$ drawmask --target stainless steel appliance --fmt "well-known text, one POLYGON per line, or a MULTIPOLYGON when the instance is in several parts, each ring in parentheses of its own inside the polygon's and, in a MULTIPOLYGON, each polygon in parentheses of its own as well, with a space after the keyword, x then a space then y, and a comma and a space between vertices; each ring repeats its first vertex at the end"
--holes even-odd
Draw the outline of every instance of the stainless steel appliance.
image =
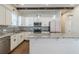
POLYGON ((34 22, 34 33, 41 33, 41 22, 34 22))
POLYGON ((0 54, 8 54, 10 51, 10 37, 8 36, 6 37, 0 38, 0 54))

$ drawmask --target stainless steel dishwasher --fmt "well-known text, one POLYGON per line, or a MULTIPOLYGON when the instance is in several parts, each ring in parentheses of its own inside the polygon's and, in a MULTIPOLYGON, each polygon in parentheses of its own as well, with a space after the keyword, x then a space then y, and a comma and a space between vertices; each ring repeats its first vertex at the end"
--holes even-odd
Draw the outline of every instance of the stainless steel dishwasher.
POLYGON ((10 36, 5 37, 1 38, 0 39, 0 54, 8 54, 10 51, 10 36))

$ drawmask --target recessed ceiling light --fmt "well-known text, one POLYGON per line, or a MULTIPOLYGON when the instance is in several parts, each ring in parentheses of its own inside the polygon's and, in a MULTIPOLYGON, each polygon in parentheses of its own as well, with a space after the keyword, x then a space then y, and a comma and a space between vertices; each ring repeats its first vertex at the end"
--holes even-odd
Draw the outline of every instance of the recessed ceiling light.
POLYGON ((43 4, 44 6, 48 6, 48 4, 43 4))
POLYGON ((21 4, 19 5, 23 5, 25 4, 21 4))
POLYGON ((48 7, 48 4, 44 4, 47 5, 48 7))
POLYGON ((74 4, 70 4, 70 6, 74 6, 74 4))

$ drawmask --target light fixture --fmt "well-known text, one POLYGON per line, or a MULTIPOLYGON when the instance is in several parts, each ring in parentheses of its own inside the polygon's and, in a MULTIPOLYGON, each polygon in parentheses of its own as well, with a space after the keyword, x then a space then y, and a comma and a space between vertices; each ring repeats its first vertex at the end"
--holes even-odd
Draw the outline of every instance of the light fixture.
POLYGON ((74 4, 70 4, 71 8, 72 7, 76 6, 74 4))

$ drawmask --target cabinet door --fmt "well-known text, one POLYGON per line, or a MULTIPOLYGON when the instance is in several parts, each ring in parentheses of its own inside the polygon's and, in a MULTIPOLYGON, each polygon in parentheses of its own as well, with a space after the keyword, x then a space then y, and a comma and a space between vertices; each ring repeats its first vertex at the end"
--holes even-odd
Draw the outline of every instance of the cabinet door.
POLYGON ((11 11, 10 12, 7 8, 6 11, 6 25, 11 25, 12 16, 11 11))
POLYGON ((24 33, 21 33, 11 36, 11 50, 12 50, 18 46, 23 40, 23 36, 21 35, 24 33))
POLYGON ((0 5, 0 25, 5 25, 5 8, 4 7, 0 5))
POLYGON ((33 34, 29 32, 24 32, 24 39, 27 40, 31 40, 27 37, 31 36, 28 34, 33 34))
POLYGON ((19 45, 22 41, 22 36, 20 32, 18 35, 17 33, 17 45, 19 45))
POLYGON ((57 32, 61 32, 61 26, 60 21, 56 21, 55 31, 57 32))
POLYGON ((23 37, 23 33, 21 33, 20 36, 20 44, 22 42, 24 38, 23 37))
POLYGON ((18 26, 21 26, 22 24, 22 20, 21 22, 22 18, 20 15, 18 18, 18 26))
POLYGON ((17 26, 17 20, 18 22, 17 15, 14 13, 12 13, 12 24, 11 25, 17 26))
POLYGON ((34 23, 33 17, 26 17, 25 20, 25 26, 33 26, 33 21, 34 23))
POLYGON ((19 16, 18 19, 18 26, 25 26, 25 17, 23 17, 19 16))
POLYGON ((11 40, 10 45, 11 45, 10 49, 13 50, 17 45, 16 41, 17 43, 17 37, 18 36, 14 35, 12 37, 11 35, 11 40))
POLYGON ((54 20, 50 22, 50 32, 55 32, 55 22, 56 24, 55 20, 54 20))

